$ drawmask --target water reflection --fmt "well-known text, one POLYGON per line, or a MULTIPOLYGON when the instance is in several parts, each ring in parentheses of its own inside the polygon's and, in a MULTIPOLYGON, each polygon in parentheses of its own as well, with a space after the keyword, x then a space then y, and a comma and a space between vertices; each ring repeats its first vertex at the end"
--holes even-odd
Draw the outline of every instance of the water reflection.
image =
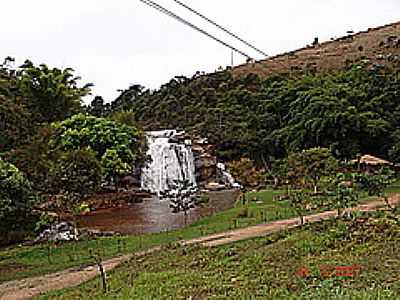
MULTIPOLYGON (((137 203, 123 208, 114 208, 91 213, 87 215, 78 217, 78 224, 79 228, 94 229, 94 230, 118 232, 122 234, 131 234, 154 233, 181 228, 185 226, 185 218, 183 212, 177 213, 172 213, 169 205, 169 201, 160 201, 157 197, 146 199, 141 203, 137 203)), ((200 219, 218 212, 224 211, 233 207, 236 199, 238 195, 237 191, 222 191, 209 193, 210 200, 209 203, 192 209, 188 212, 187 224, 190 224, 200 219)))

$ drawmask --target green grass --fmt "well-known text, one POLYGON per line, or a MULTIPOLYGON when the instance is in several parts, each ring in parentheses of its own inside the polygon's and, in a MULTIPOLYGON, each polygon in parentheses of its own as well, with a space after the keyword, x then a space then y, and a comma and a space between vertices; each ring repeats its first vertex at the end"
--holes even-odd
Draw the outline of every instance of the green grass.
POLYGON ((129 261, 108 274, 109 293, 103 295, 99 278, 72 289, 51 293, 38 299, 221 299, 382 299, 400 299, 400 254, 398 247, 400 240, 400 220, 398 216, 386 213, 370 213, 354 216, 346 220, 331 220, 276 234, 266 237, 214 248, 171 246, 165 247, 162 251, 129 261), (335 267, 349 267, 358 265, 360 269, 351 277, 338 276, 335 267), (298 274, 301 268, 308 270, 308 274, 298 274))
POLYGON ((238 203, 234 208, 203 219, 183 229, 167 232, 137 236, 113 237, 84 240, 73 243, 67 243, 57 246, 51 245, 23 246, 0 249, 0 282, 18 279, 50 273, 72 267, 93 264, 90 254, 91 251, 100 252, 103 258, 108 258, 149 248, 159 245, 165 245, 183 239, 188 239, 238 228, 289 218, 296 216, 295 212, 290 208, 287 201, 274 201, 272 197, 282 195, 283 191, 263 191, 255 193, 248 193, 247 198, 251 201, 245 205, 238 203), (253 197, 258 199, 252 202, 253 197))
POLYGON ((29 277, 57 271, 70 267, 94 263, 90 257, 90 251, 99 251, 104 259, 152 247, 158 245, 163 245, 183 239, 188 239, 235 228, 239 228, 270 221, 292 217, 294 213, 289 207, 288 203, 273 201, 273 197, 283 192, 277 191, 264 191, 257 194, 258 201, 263 201, 259 204, 249 201, 247 215, 239 217, 245 208, 239 203, 234 208, 203 219, 183 229, 167 232, 137 236, 113 237, 85 240, 73 243, 66 243, 58 246, 52 245, 24 246, 7 248, 0 250, 0 282, 29 277))
POLYGON ((400 180, 397 180, 396 182, 391 185, 391 186, 386 189, 386 192, 389 194, 399 194, 400 192, 400 180))

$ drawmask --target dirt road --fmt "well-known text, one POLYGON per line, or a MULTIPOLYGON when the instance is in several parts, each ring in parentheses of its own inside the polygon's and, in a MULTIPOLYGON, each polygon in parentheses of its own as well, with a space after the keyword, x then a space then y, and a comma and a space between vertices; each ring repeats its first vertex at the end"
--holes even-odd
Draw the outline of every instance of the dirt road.
MULTIPOLYGON (((99 275, 98 269, 95 265, 82 268, 72 268, 59 272, 46 275, 18 280, 4 283, 0 285, 0 300, 16 300, 29 299, 33 297, 53 291, 76 286, 94 278, 99 275)), ((233 230, 221 233, 179 242, 183 245, 199 244, 208 247, 218 246, 252 238, 265 236, 278 231, 296 227, 300 225, 299 218, 292 218, 240 229, 233 230)), ((127 261, 134 256, 142 256, 160 250, 162 247, 155 247, 148 250, 107 260, 103 264, 106 271, 110 271, 122 263, 127 261)), ((336 211, 329 211, 305 217, 305 221, 311 223, 335 217, 337 215, 336 211)), ((386 205, 381 201, 373 201, 348 210, 370 211, 386 205)), ((396 195, 389 200, 392 205, 400 203, 400 195, 396 195)))

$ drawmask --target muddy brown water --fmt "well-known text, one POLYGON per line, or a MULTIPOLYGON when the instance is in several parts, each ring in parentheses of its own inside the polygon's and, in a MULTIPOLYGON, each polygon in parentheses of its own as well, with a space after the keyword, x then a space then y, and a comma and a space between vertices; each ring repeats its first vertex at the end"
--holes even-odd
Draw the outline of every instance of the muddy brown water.
POLYGON ((220 191, 218 192, 211 192, 208 194, 210 199, 208 203, 194 208, 188 211, 187 222, 185 225, 185 218, 183 212, 177 213, 172 213, 168 200, 160 200, 156 197, 146 199, 141 203, 137 203, 121 208, 117 208, 102 210, 84 215, 78 217, 77 222, 79 228, 86 229, 117 232, 125 235, 129 235, 151 233, 155 233, 182 228, 203 218, 229 209, 233 207, 238 196, 238 191, 220 191))

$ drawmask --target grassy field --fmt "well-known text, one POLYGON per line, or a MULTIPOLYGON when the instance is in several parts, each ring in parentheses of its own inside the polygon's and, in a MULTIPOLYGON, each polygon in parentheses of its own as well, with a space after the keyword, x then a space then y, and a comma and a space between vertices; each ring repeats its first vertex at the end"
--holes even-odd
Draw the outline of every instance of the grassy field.
POLYGON ((294 213, 289 207, 288 202, 279 202, 273 201, 273 197, 282 193, 281 191, 265 191, 255 194, 251 194, 251 198, 257 197, 257 203, 251 201, 245 207, 239 202, 234 208, 203 219, 183 229, 167 232, 137 236, 112 237, 83 240, 73 243, 66 243, 58 246, 54 245, 20 246, 0 249, 0 282, 49 273, 71 267, 94 263, 90 257, 90 251, 99 251, 104 258, 112 257, 159 245, 163 245, 183 239, 188 239, 235 228, 239 228, 270 221, 292 217, 294 213))
MULTIPOLYGON (((183 229, 155 234, 136 236, 113 237, 82 240, 77 242, 58 245, 19 246, 0 249, 0 282, 40 275, 65 269, 71 267, 93 264, 90 254, 91 251, 99 252, 104 259, 152 247, 158 245, 165 245, 183 239, 187 239, 224 231, 231 229, 244 227, 276 220, 285 219, 296 216, 295 212, 291 209, 286 201, 273 201, 274 196, 282 195, 282 191, 262 191, 255 193, 249 193, 246 199, 250 199, 248 204, 244 205, 238 202, 235 208, 203 219, 183 229)), ((397 188, 390 192, 397 191, 397 188)))
POLYGON ((332 220, 277 234, 267 237, 214 248, 187 247, 168 245, 161 251, 142 258, 131 260, 109 274, 108 281, 109 289, 106 295, 102 293, 100 280, 96 279, 76 288, 52 293, 39 299, 225 299, 391 299, 400 299, 400 254, 398 247, 400 240, 400 219, 398 215, 383 213, 371 213, 354 216, 345 220, 332 220))
POLYGON ((389 194, 399 194, 400 192, 400 180, 397 180, 396 182, 391 185, 391 186, 386 189, 386 192, 389 194))

